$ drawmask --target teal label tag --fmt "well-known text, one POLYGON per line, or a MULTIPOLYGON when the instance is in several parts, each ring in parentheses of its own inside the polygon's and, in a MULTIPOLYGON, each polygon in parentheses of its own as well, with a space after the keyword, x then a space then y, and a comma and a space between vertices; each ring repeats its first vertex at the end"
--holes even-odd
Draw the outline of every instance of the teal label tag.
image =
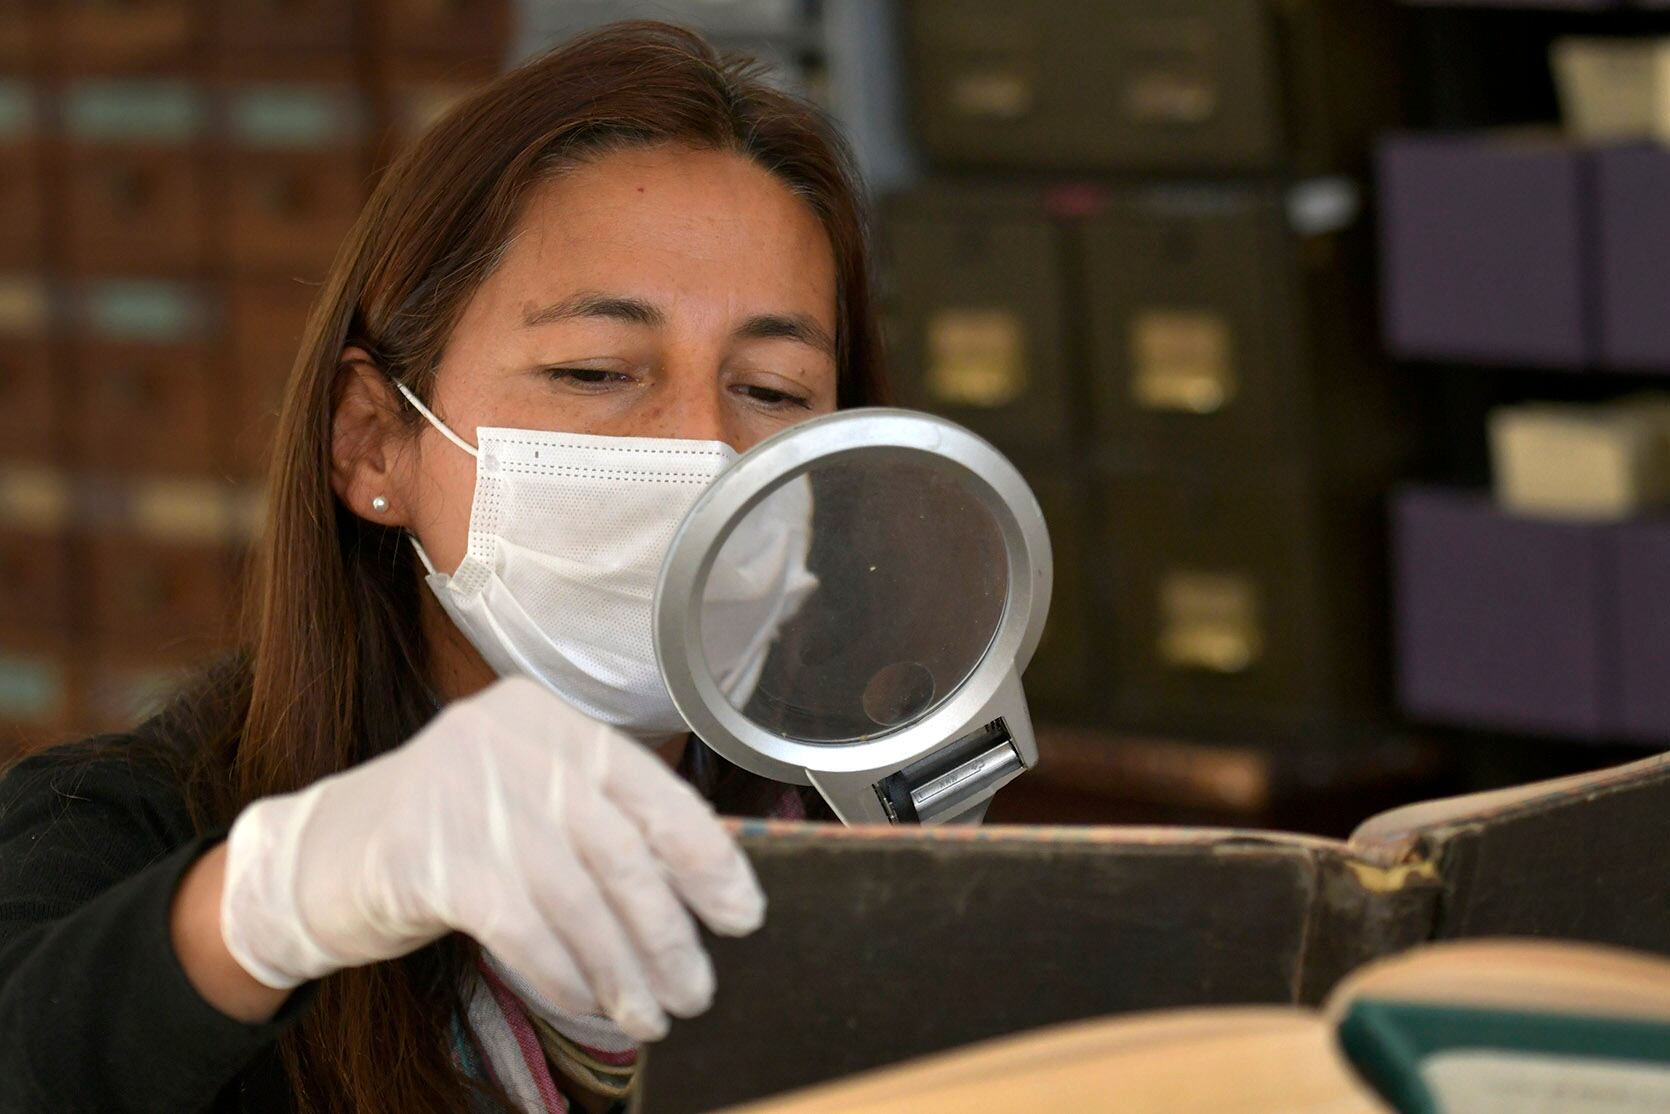
POLYGON ((43 659, 0 654, 0 716, 15 721, 37 723, 46 723, 54 719, 61 709, 64 687, 62 671, 57 663, 43 659))
POLYGON ((0 80, 0 141, 20 141, 31 137, 36 133, 37 124, 35 95, 29 85, 19 81, 0 80))
POLYGON ((364 120, 359 101, 336 92, 297 86, 270 85, 247 87, 234 94, 228 107, 230 133, 239 145, 260 148, 319 148, 348 142, 362 133, 364 120))
POLYGON ((204 327, 206 313, 200 296, 189 287, 177 283, 147 280, 108 280, 93 284, 88 290, 84 307, 88 326, 98 333, 115 338, 170 342, 200 335, 204 327))
POLYGON ((204 128, 205 110, 201 94, 193 87, 181 82, 155 81, 100 81, 83 83, 72 88, 65 97, 65 121, 69 132, 79 140, 115 143, 185 143, 199 135, 204 128))

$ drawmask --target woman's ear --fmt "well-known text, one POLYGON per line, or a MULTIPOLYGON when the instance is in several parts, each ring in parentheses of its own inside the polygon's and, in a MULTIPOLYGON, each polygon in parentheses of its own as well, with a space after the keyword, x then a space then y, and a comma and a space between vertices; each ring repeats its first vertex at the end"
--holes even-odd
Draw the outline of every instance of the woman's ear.
POLYGON ((409 512, 401 495, 409 489, 404 472, 412 442, 401 409, 404 404, 387 376, 363 349, 350 345, 340 355, 332 425, 332 486, 338 498, 359 517, 384 525, 410 527, 409 512))

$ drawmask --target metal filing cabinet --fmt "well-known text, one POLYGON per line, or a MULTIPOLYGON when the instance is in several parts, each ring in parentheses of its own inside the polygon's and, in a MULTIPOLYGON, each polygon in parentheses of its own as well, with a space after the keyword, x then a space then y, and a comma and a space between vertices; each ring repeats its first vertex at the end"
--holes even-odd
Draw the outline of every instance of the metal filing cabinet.
MULTIPOLYGON (((887 215, 894 362, 902 400, 968 424, 1037 474, 1095 488, 1101 505, 1081 544, 1058 554, 1059 575, 1082 578, 1083 627, 1077 651, 1097 689, 1088 700, 1123 725, 1165 731, 1298 733, 1320 724, 1371 720, 1385 710, 1383 513, 1377 493, 1413 456, 1415 416, 1375 343, 1368 231, 1354 187, 1332 179, 1299 183, 1020 186, 932 185, 895 200, 887 215)), ((1065 709, 1073 702, 1059 691, 1044 701, 1065 709)))
POLYGON ((1396 118, 1399 109, 1394 6, 1372 0, 1072 0, 913 0, 904 7, 918 132, 929 157, 945 166, 1173 172, 1252 172, 1286 169, 1308 172, 1356 164, 1373 132, 1396 118))

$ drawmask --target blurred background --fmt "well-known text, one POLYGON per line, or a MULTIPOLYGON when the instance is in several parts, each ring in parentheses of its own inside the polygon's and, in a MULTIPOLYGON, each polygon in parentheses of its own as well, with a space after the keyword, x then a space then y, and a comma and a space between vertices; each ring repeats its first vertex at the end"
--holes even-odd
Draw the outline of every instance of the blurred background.
POLYGON ((188 669, 232 644, 243 554, 260 515, 262 469, 274 412, 314 290, 382 167, 450 103, 495 73, 587 26, 630 16, 666 17, 759 58, 842 121, 875 194, 884 299, 900 399, 978 430, 1019 463, 1045 507, 1057 551, 1057 594, 1045 641, 1026 678, 1045 762, 998 798, 994 819, 1254 823, 1336 834, 1391 803, 1596 767, 1670 743, 1670 403, 1657 392, 1670 369, 1670 16, 1670 3, 1591 0, 1401 4, 1386 0, 710 0, 0 0, 0 754, 135 722, 188 669))

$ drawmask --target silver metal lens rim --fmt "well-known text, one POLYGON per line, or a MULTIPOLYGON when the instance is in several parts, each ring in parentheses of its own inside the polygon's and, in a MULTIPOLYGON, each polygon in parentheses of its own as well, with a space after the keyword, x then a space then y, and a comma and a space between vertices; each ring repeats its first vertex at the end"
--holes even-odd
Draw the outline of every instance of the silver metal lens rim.
POLYGON ((1036 498, 1014 465, 986 441, 955 423, 921 412, 891 408, 863 408, 820 417, 783 431, 745 453, 696 502, 677 531, 662 569, 656 593, 653 638, 660 670, 677 709, 693 730, 726 759, 763 777, 807 785, 807 770, 841 773, 900 767, 938 747, 980 714, 1009 675, 1022 672, 1037 647, 1048 614, 1053 568, 1047 528, 1036 498), (861 742, 829 744, 801 742, 773 734, 744 717, 719 690, 706 665, 700 622, 706 580, 729 529, 775 489, 833 458, 877 448, 920 452, 962 470, 971 490, 1000 525, 1009 562, 1004 611, 984 657, 954 693, 920 720, 861 742))

